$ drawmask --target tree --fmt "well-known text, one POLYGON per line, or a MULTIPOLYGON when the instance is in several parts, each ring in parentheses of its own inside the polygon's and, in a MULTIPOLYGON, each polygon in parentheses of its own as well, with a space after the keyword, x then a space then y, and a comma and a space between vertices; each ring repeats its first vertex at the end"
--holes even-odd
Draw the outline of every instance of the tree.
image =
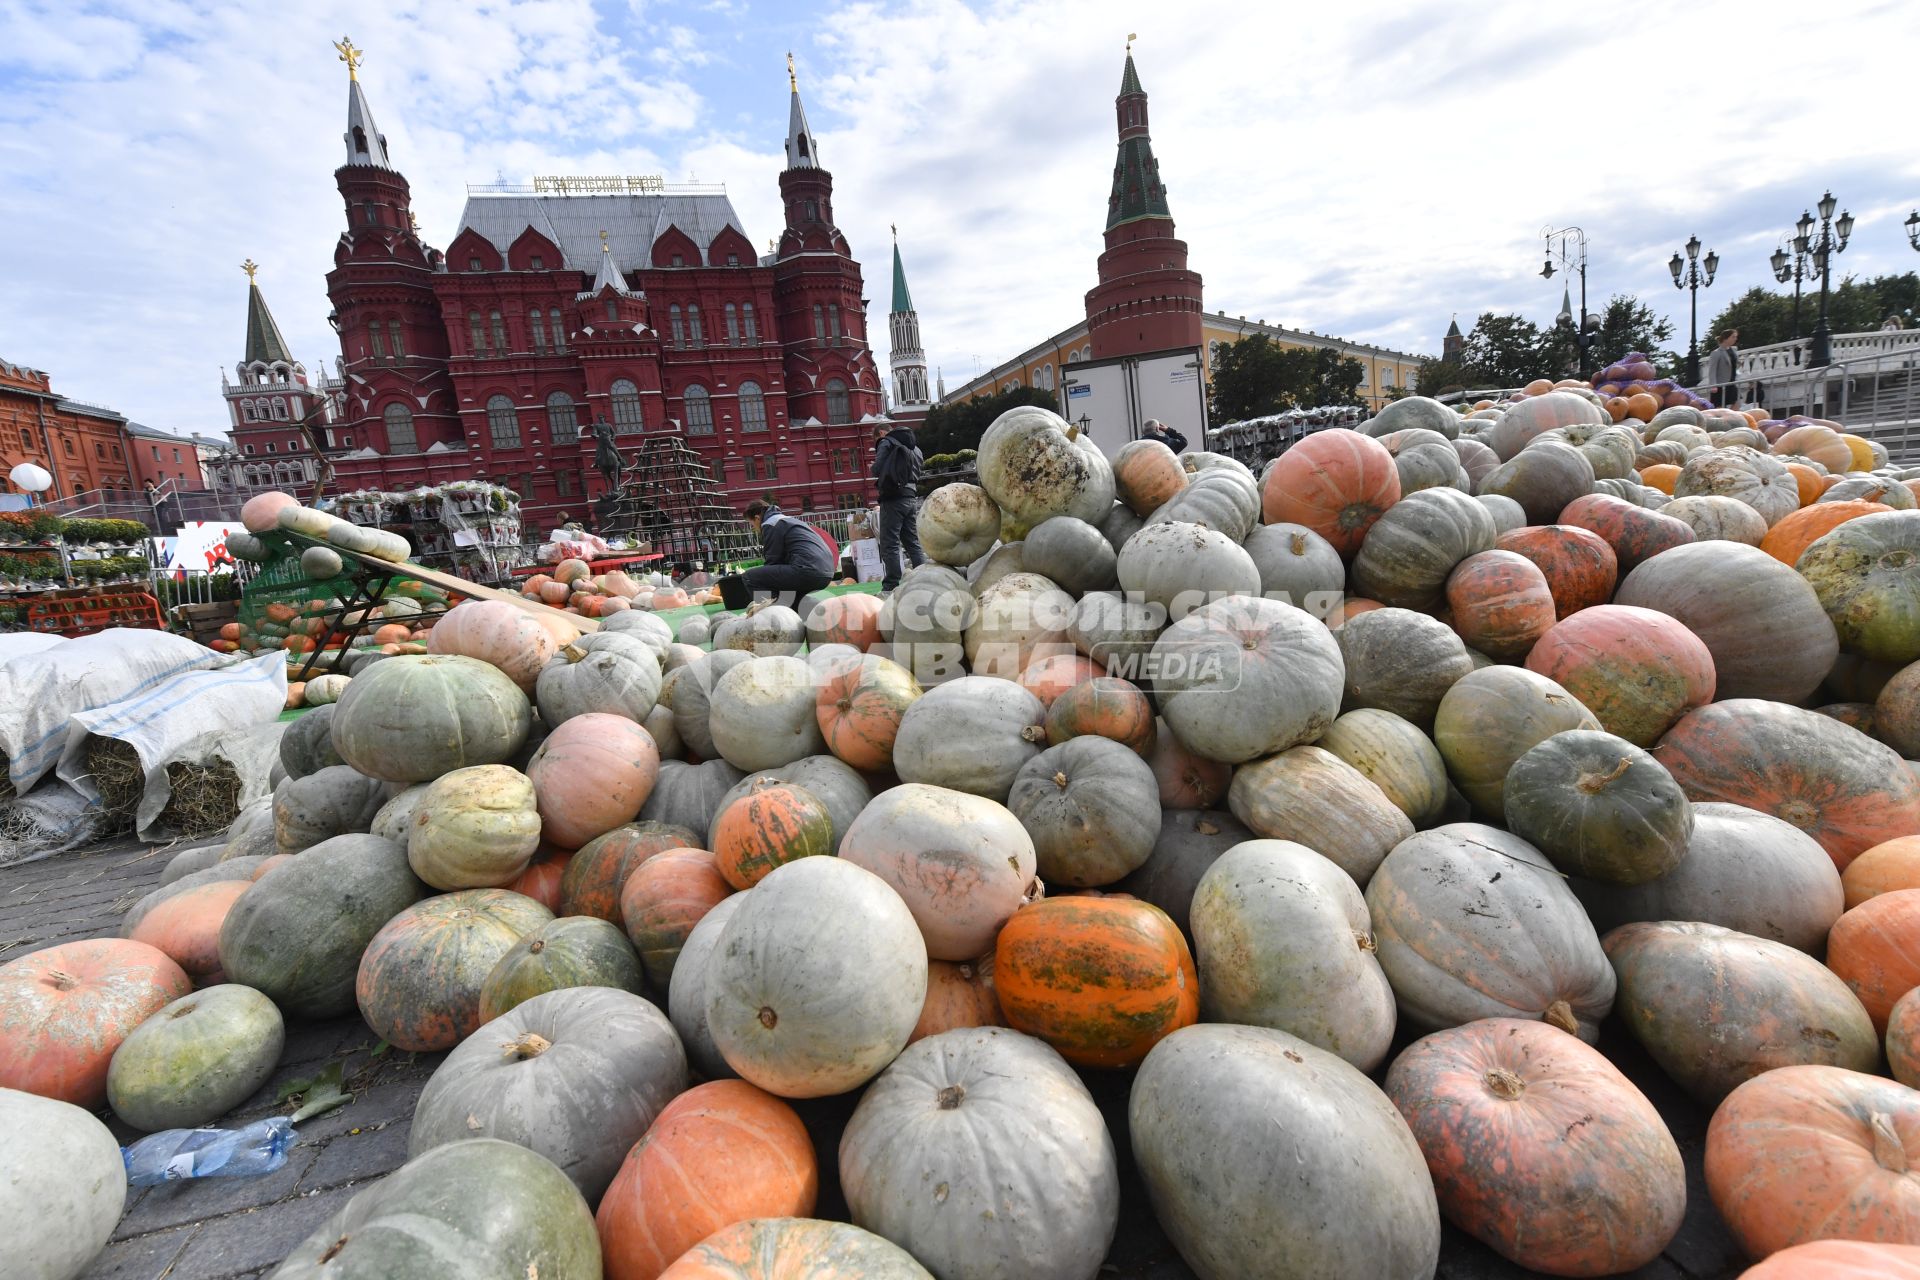
POLYGON ((1464 341, 1462 363, 1471 374, 1471 380, 1483 387, 1517 388, 1543 374, 1543 334, 1537 326, 1515 313, 1498 314, 1489 312, 1481 314, 1464 341))
POLYGON ((1679 356, 1665 346, 1673 336, 1674 326, 1670 321, 1658 318, 1650 307, 1631 294, 1612 296, 1601 314, 1598 334, 1590 352, 1595 372, 1629 353, 1645 353, 1660 372, 1671 372, 1679 362, 1679 356))
POLYGON ((1359 361, 1328 348, 1284 346, 1259 333, 1221 347, 1214 358, 1210 411, 1212 421, 1226 423, 1273 415, 1298 407, 1358 404, 1357 389, 1365 371, 1359 361))
POLYGON ((915 433, 924 456, 977 448, 981 437, 994 420, 1009 409, 1025 405, 1033 405, 1058 411, 1058 399, 1055 393, 1023 385, 1019 385, 996 393, 949 405, 932 407, 915 433))
MULTIPOLYGON (((1749 349, 1811 336, 1818 319, 1818 281, 1804 281, 1798 335, 1793 333, 1791 292, 1752 288, 1721 311, 1701 333, 1703 348, 1712 336, 1734 327, 1740 330, 1739 347, 1749 349)), ((1889 315, 1897 315, 1910 327, 1920 318, 1920 276, 1910 272, 1861 280, 1846 276, 1830 291, 1828 315, 1830 332, 1837 334, 1877 330, 1889 315)))
MULTIPOLYGON (((1757 286, 1741 295, 1714 317, 1701 335, 1704 341, 1732 327, 1740 331, 1739 345, 1744 348, 1760 347, 1789 340, 1791 336, 1792 298, 1757 286)), ((1811 309, 1802 301, 1802 338, 1811 330, 1811 309)))
POLYGON ((1460 362, 1448 360, 1426 360, 1419 366, 1412 392, 1424 396, 1432 397, 1451 391, 1466 390, 1473 373, 1460 362))

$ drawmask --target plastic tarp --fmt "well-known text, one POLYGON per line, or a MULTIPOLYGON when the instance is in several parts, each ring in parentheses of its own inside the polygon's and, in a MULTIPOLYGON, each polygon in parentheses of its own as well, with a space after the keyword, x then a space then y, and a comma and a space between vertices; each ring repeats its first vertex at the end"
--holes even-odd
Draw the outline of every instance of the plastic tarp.
POLYGON ((180 674, 224 666, 230 659, 184 637, 147 629, 113 628, 9 660, 0 666, 0 752, 4 752, 12 785, 23 797, 59 762, 66 749, 72 715, 149 692, 180 674))
POLYGON ((60 635, 30 632, 0 635, 0 667, 17 658, 45 651, 66 642, 66 637, 60 635))

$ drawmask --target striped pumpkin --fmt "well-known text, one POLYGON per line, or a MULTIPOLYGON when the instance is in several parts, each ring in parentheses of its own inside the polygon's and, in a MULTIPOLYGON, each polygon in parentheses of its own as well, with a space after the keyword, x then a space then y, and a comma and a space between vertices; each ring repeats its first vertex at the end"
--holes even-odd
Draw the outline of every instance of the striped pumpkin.
POLYGON ((412 1052, 449 1050, 481 1025, 481 989, 497 963, 519 939, 555 918, 546 908, 526 896, 497 889, 472 889, 434 896, 408 907, 390 920, 372 939, 361 959, 356 982, 356 1001, 367 1024, 394 1047, 412 1052))
POLYGON ((561 915, 594 915, 621 925, 620 896, 628 875, 646 860, 665 849, 701 846, 702 838, 685 826, 651 820, 643 820, 623 825, 592 840, 574 854, 561 879, 561 915))
POLYGON ((774 782, 755 786, 731 802, 715 819, 711 840, 717 868, 725 881, 735 889, 750 889, 775 868, 806 856, 831 856, 835 850, 831 817, 824 805, 810 792, 789 784, 774 782))
POLYGON ((906 668, 885 658, 870 655, 858 663, 836 668, 821 685, 816 701, 816 717, 827 751, 850 766, 865 771, 891 771, 894 743, 904 713, 924 691, 906 668))
POLYGON ((628 878, 621 897, 621 911, 627 932, 649 981, 662 991, 666 990, 682 947, 698 922, 732 890, 720 872, 714 854, 702 849, 682 848, 666 850, 641 864, 628 878))

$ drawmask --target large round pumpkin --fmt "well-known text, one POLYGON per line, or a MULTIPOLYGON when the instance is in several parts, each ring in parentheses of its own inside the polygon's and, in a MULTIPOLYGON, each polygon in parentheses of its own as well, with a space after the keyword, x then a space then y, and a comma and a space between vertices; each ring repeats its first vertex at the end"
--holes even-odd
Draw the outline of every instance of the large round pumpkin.
POLYGON ((717 867, 713 853, 696 848, 667 849, 639 864, 626 879, 619 906, 625 930, 638 955, 645 976, 657 991, 667 991, 677 959, 695 925, 732 891, 717 867))
POLYGON ((221 966, 229 981, 256 988, 271 998, 288 1018, 330 1018, 350 1012, 355 1008, 355 983, 363 952, 386 922, 429 893, 412 871, 403 846, 376 836, 343 836, 316 846, 265 873, 230 909, 222 923, 219 941, 221 966))
POLYGON ((1449 488, 1423 490, 1394 504, 1369 533, 1353 564, 1352 585, 1365 596, 1394 607, 1430 609, 1442 601, 1448 577, 1457 565, 1474 554, 1492 549, 1497 532, 1487 508, 1468 495, 1449 488))
POLYGON ((109 1067, 114 1052, 136 1027, 165 1005, 193 990, 189 976, 160 950, 141 942, 118 939, 93 939, 59 944, 0 965, 0 1086, 87 1107, 97 1107, 106 1096, 109 1067))
POLYGON ((928 993, 909 1041, 910 1045, 928 1037, 961 1027, 1006 1026, 993 983, 993 956, 990 952, 976 960, 967 962, 929 960, 928 993))
POLYGON ((1502 460, 1511 459, 1520 453, 1538 437, 1548 432, 1582 425, 1605 426, 1610 416, 1594 400, 1571 391, 1561 390, 1531 396, 1506 409, 1484 437, 1502 460))
POLYGON ((1920 1244, 1920 1185, 1911 1172, 1920 1162, 1920 1092, 1895 1082, 1839 1066, 1803 1065, 1769 1071, 1739 1086, 1716 1111, 1706 1133, 1705 1178, 1712 1201, 1744 1250, 1755 1259, 1813 1240, 1838 1238, 1911 1245, 1920 1244))
POLYGON ((620 928, 595 916, 552 918, 518 939, 497 961, 480 988, 479 1015, 483 1021, 492 1021, 526 1001, 553 990, 591 987, 640 992, 643 982, 641 966, 633 948, 620 928))
POLYGON ((1901 510, 1865 515, 1839 525, 1810 545, 1795 566, 1812 586, 1820 604, 1834 623, 1842 647, 1873 660, 1905 664, 1920 658, 1920 511, 1901 510))
POLYGON ((671 822, 643 819, 608 831, 581 848, 568 863, 561 885, 561 915, 594 915, 622 926, 621 896, 628 878, 644 861, 665 850, 701 846, 705 839, 687 827, 671 822))
POLYGON ((442 890, 503 886, 523 873, 540 845, 542 829, 533 781, 518 771, 503 765, 483 765, 453 770, 432 782, 414 812, 407 843, 410 865, 425 883, 442 890))
POLYGON ((637 722, 643 721, 659 700, 664 686, 659 650, 649 637, 604 629, 561 647, 540 672, 535 687, 542 719, 551 729, 578 715, 596 711, 617 714, 637 722))
POLYGON ((1515 553, 1533 562, 1543 572, 1555 605, 1556 619, 1563 619, 1583 609, 1606 603, 1612 596, 1617 580, 1618 566, 1613 547, 1592 530, 1569 524, 1546 524, 1515 529, 1498 535, 1494 548, 1515 553))
POLYGON ((1118 584, 1129 599, 1138 599, 1165 608, 1169 619, 1176 622, 1205 603, 1237 595, 1258 595, 1262 578, 1251 556, 1228 534, 1194 523, 1171 521, 1150 525, 1128 540, 1117 561, 1118 584))
POLYGON ((0 1186, 0 1221, 7 1229, 8 1268, 20 1276, 49 1280, 72 1280, 85 1272, 118 1226, 127 1198, 126 1169, 118 1141, 106 1125, 78 1106, 9 1088, 0 1088, 0 1167, 16 1173, 0 1186))
POLYGON ((983 676, 964 676, 931 689, 905 710, 894 745, 894 768, 900 779, 964 791, 1003 802, 1021 766, 1043 749, 1045 708, 1037 697, 1012 681, 983 676))
POLYGON ((701 1241, 736 1223, 764 1217, 804 1217, 814 1211, 819 1181, 813 1145, 799 1117, 788 1104, 744 1081, 722 1080, 698 1085, 670 1101, 627 1155, 601 1201, 596 1215, 607 1280, 652 1280, 701 1241))
POLYGON ((1920 832, 1920 781, 1894 751, 1831 717, 1774 702, 1743 698, 1709 704, 1685 715, 1663 739, 1655 755, 1692 799, 1740 804, 1784 819, 1818 839, 1843 873, 1854 856, 1885 840, 1920 832))
POLYGON ((1364 1071, 1372 1071, 1385 1058, 1395 1027, 1394 995, 1374 955, 1375 944, 1365 902, 1353 880, 1329 860, 1303 845, 1284 840, 1253 840, 1228 849, 1201 877, 1190 907, 1204 1013, 1209 1021, 1276 1027, 1335 1054, 1364 1071))
POLYGON ((629 1150, 686 1084, 686 1058, 669 1022, 659 1010, 639 996, 597 985, 548 991, 524 1001, 460 1044, 435 1070, 416 1103, 408 1139, 410 1156, 474 1137, 496 1138, 529 1148, 551 1160, 592 1203, 605 1191, 629 1150))
POLYGON ((1228 799, 1232 813, 1254 833, 1274 839, 1298 842, 1330 860, 1363 888, 1390 849, 1414 832, 1413 823, 1379 786, 1341 758, 1317 746, 1302 746, 1241 766, 1235 773, 1228 799))
POLYGON ((1599 1023, 1613 1004, 1616 979, 1582 906, 1538 850, 1498 828, 1457 822, 1414 835, 1397 846, 1374 873, 1365 893, 1380 963, 1393 987, 1401 1016, 1416 1028, 1438 1030, 1488 1017, 1543 1019, 1588 1041, 1597 1039, 1599 1023))
POLYGON ((252 887, 249 880, 223 880, 197 885, 156 904, 125 936, 155 947, 174 961, 200 985, 223 981, 219 955, 219 934, 226 916, 239 897, 252 887))
POLYGON ((1920 1245, 1891 1244, 1829 1239, 1796 1245, 1773 1254, 1759 1264, 1741 1273, 1740 1280, 1920 1280, 1920 1245))
POLYGON ((1096 676, 1076 684, 1057 696, 1048 707, 1046 726, 1049 743, 1057 746, 1075 737, 1096 736, 1115 741, 1145 758, 1152 750, 1156 734, 1156 718, 1151 700, 1133 683, 1115 676, 1096 676))
POLYGON ((1352 560, 1375 522, 1402 496, 1393 456, 1375 440, 1342 427, 1310 434, 1280 455, 1264 474, 1261 484, 1262 519, 1267 525, 1286 523, 1301 525, 1325 538, 1345 559, 1352 560))
POLYGON ((811 668, 800 658, 779 655, 754 658, 729 670, 714 686, 709 726, 716 751, 736 767, 749 771, 774 768, 825 750, 816 714, 816 692, 811 668))
POLYGON ((1841 877, 1844 891, 1844 906, 1848 911, 1878 894, 1908 889, 1920 889, 1920 835, 1898 837, 1867 849, 1852 860, 1841 877))
POLYGON ((950 483, 937 489, 925 499, 918 514, 917 527, 923 548, 931 559, 941 565, 964 567, 988 553, 998 540, 1001 516, 999 510, 985 490, 973 484, 950 483))
POLYGON ((1441 702, 1435 718, 1433 736, 1456 786, 1478 811, 1494 817, 1504 817, 1504 782, 1515 761, 1543 740, 1572 729, 1600 729, 1598 720, 1575 696, 1554 681, 1527 669, 1495 666, 1474 671, 1453 684, 1441 702))
POLYGON ((1543 572, 1530 560, 1516 553, 1495 549, 1469 556, 1454 568, 1446 583, 1446 597, 1454 627, 1468 645, 1498 661, 1520 661, 1556 620, 1555 603, 1543 572))
POLYGON ((1504 810, 1507 829, 1546 853, 1556 867, 1570 874, 1617 885, 1638 885, 1669 873, 1686 857, 1694 821, 1691 806, 1680 786, 1646 751, 1612 734, 1587 729, 1557 733, 1529 750, 1512 765, 1504 784, 1504 810))
POLYGON ((1537 525, 1552 522, 1567 505, 1593 491, 1595 478, 1591 460, 1578 449, 1556 440, 1540 440, 1517 452, 1477 483, 1476 492, 1483 495, 1504 495, 1521 504, 1529 523, 1537 525))
POLYGON ((1344 592, 1346 567, 1338 551, 1318 533, 1298 524, 1267 524, 1253 530, 1242 544, 1260 572, 1260 595, 1296 605, 1322 617, 1344 592))
POLYGON ((841 845, 840 858, 875 873, 898 893, 919 925, 930 959, 968 961, 989 951, 1002 925, 1036 891, 1036 856, 1033 838, 1008 809, 971 794, 920 784, 903 784, 880 793, 856 818, 841 845))
POLYGON ((775 868, 804 857, 832 855, 835 851, 832 820, 825 805, 805 788, 768 780, 763 784, 756 780, 717 814, 709 839, 720 875, 735 889, 750 889, 775 868))
POLYGON ((841 1136, 838 1161, 842 1186, 855 1223, 903 1246, 942 1275, 1019 1276, 1040 1280, 1089 1280, 1100 1271, 1115 1232, 1120 1208, 1119 1166, 1103 1119, 1086 1087, 1059 1055, 1043 1043, 1005 1028, 953 1030, 910 1046, 866 1091, 841 1136), (1022 1166, 1046 1171, 1043 1177, 1019 1177, 1022 1166), (947 1187, 947 1194, 927 1194, 928 1184, 947 1187))
POLYGON ((815 1097, 844 1092, 869 1080, 905 1046, 925 998, 927 951, 916 923, 900 897, 879 877, 838 857, 804 858, 777 868, 758 884, 727 923, 706 984, 706 1023, 718 1050, 741 1076, 784 1097, 815 1097))
POLYGON ((981 437, 975 462, 979 482, 1004 514, 1023 529, 1054 515, 1068 514, 1093 523, 1105 516, 1115 500, 1114 476, 1108 461, 1091 436, 1047 409, 1022 405, 1004 412, 981 437))
POLYGON ((1185 488, 1189 480, 1189 474, 1171 449, 1160 440, 1138 439, 1125 444, 1113 457, 1112 464, 1117 498, 1141 518, 1148 517, 1185 488))
POLYGON ((1085 888, 1114 883, 1146 861, 1158 837, 1162 815, 1152 770, 1134 751, 1103 737, 1072 738, 1041 753, 1022 766, 1013 783, 1006 805, 1032 838, 1039 873, 1046 882, 1085 888))
POLYGON ((1071 1062, 1084 1067, 1127 1067, 1138 1063, 1161 1038, 1198 1020, 1199 982, 1185 939, 1164 912, 1149 904, 1118 896, 1049 898, 1022 906, 1001 930, 995 945, 995 984, 1009 1026, 1044 1039, 1071 1062))
POLYGON ((259 992, 236 984, 222 984, 178 999, 141 1023, 114 1051, 107 1078, 107 1099, 118 1117, 135 1128, 151 1131, 209 1125, 252 1096, 277 1069, 284 1041, 284 1022, 273 1002, 259 992))
POLYGON ((1157 1045, 1138 1071, 1129 1094, 1128 1125, 1135 1160, 1159 1222, 1199 1280, 1240 1280, 1291 1275, 1326 1280, 1427 1280, 1434 1275, 1440 1244, 1440 1215, 1422 1151, 1393 1105, 1367 1077, 1344 1060, 1284 1031, 1211 1022, 1176 1032, 1157 1045))
POLYGON ((1209 808, 1223 798, 1230 784, 1233 765, 1201 756, 1184 745, 1161 718, 1157 718, 1153 743, 1147 759, 1156 779, 1162 808, 1175 809, 1209 808))
POLYGON ((1242 542, 1259 522, 1260 502, 1257 484, 1250 472, 1237 463, 1229 462, 1225 465, 1207 467, 1192 473, 1189 484, 1145 521, 1147 526, 1168 522, 1197 524, 1219 532, 1236 543, 1242 542))
POLYGON ((470 600, 458 605, 439 618, 428 633, 427 650, 429 654, 466 656, 496 666, 526 694, 532 696, 540 672, 556 651, 555 636, 529 611, 502 600, 470 600))
POLYGON ((1208 604, 1167 628, 1153 645, 1154 685, 1163 718, 1187 748, 1209 759, 1239 764, 1317 738, 1338 714, 1343 669, 1339 649, 1323 624, 1295 606, 1253 597, 1235 597, 1208 604))
POLYGON ((854 768, 869 771, 891 770, 894 745, 905 712, 924 692, 908 670, 887 658, 868 655, 859 662, 835 669, 820 684, 815 703, 816 720, 827 750, 854 768))
POLYGON ((672 713, 676 730, 685 748, 695 757, 711 761, 718 755, 710 728, 711 696, 718 683, 733 667, 751 660, 752 655, 740 650, 714 650, 677 669, 663 682, 658 695, 658 703, 668 707, 672 713))
POLYGON ((331 727, 332 745, 338 755, 362 774, 392 782, 429 782, 456 768, 507 761, 517 753, 528 734, 531 718, 527 697, 507 675, 488 663, 469 657, 400 655, 372 665, 354 679, 336 705, 331 727))
POLYGON ((848 592, 820 599, 807 614, 805 624, 809 645, 846 644, 863 651, 880 640, 879 618, 883 602, 876 596, 860 592, 848 592))
POLYGON ((1621 984, 1616 1006, 1622 1020, 1664 1071, 1698 1100, 1712 1106, 1742 1082, 1761 1073, 1791 1064, 1822 1063, 1869 1071, 1878 1061, 1879 1039, 1863 1007, 1840 980, 1810 956, 1785 945, 1704 923, 1666 921, 1625 925, 1608 933, 1603 942, 1621 984))
POLYGON ((638 724, 622 716, 595 712, 570 718, 550 732, 525 769, 536 796, 543 840, 561 849, 574 850, 607 831, 634 819, 650 794, 658 773, 660 756, 652 736, 638 724))
POLYGON ((1465 1230, 1520 1266, 1561 1276, 1605 1276, 1652 1263, 1679 1230, 1686 1203, 1686 1176, 1676 1142, 1648 1099, 1598 1051, 1546 1023, 1489 1018, 1433 1034, 1413 1044, 1393 1062, 1384 1086, 1422 1148, 1444 1214, 1465 1230))
POLYGON ((1560 513, 1559 523, 1588 529, 1606 542, 1614 553, 1619 574, 1624 575, 1655 555, 1694 542, 1693 530, 1683 522, 1604 493, 1593 493, 1575 500, 1560 513))
POLYGON ((1550 628, 1526 656, 1527 668, 1556 682, 1584 704, 1607 731, 1641 747, 1651 747, 1684 714, 1711 701, 1717 684, 1713 658, 1706 645, 1679 621, 1655 610, 1623 605, 1600 604, 1581 611, 1550 628))
POLYGON ((934 1280, 905 1249, 851 1224, 802 1218, 764 1218, 736 1223, 705 1239, 660 1274, 660 1280, 856 1280, 934 1280))
POLYGON ((534 900, 498 889, 470 889, 429 898, 399 912, 373 937, 360 961, 355 990, 359 1009, 371 1029, 394 1046, 414 1053, 449 1049, 481 1025, 480 992, 497 962, 520 939, 554 917, 534 900))
POLYGON ((1406 609, 1378 608, 1349 619, 1333 634, 1344 665, 1344 704, 1351 708, 1372 708, 1392 713, 1421 728, 1430 730, 1439 703, 1453 684, 1475 668, 1458 633, 1432 617, 1406 609))
POLYGON ((1872 1018, 1876 1027, 1884 1034, 1894 1003, 1920 983, 1920 919, 1920 889, 1905 889, 1876 895, 1842 915, 1828 936, 1827 966, 1849 986, 1872 1018))
POLYGON ((601 1275, 600 1251, 591 1211, 573 1182, 547 1158, 522 1146, 492 1138, 477 1138, 432 1149, 367 1185, 296 1247, 274 1275, 282 1280, 337 1280, 342 1277, 406 1276, 410 1280, 466 1280, 482 1276, 532 1280, 593 1280, 601 1275))
POLYGON ((1813 502, 1786 516, 1769 529, 1759 544, 1762 550, 1790 567, 1796 566, 1807 549, 1838 526, 1854 519, 1892 509, 1882 503, 1858 500, 1830 502, 1813 502))
POLYGON ((1022 542, 1023 571, 1041 575, 1075 598, 1088 591, 1111 588, 1115 584, 1116 552, 1098 528, 1087 522, 1065 515, 1052 517, 1036 526, 1022 542))

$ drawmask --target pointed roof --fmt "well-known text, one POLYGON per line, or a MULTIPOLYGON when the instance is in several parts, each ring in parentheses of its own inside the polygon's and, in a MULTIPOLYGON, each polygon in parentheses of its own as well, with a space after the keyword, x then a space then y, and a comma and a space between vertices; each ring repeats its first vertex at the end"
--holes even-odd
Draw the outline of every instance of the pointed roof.
POLYGON ((244 362, 250 364, 257 362, 271 363, 282 362, 291 365, 293 361, 288 346, 271 313, 257 284, 249 271, 247 327, 244 362))
POLYGON ((600 232, 602 253, 596 276, 588 292, 596 296, 609 287, 622 296, 630 294, 622 271, 612 252, 607 231, 600 232))
POLYGON ((1146 127, 1145 92, 1142 88, 1129 49, 1123 74, 1122 92, 1116 102, 1124 104, 1131 98, 1139 98, 1137 107, 1121 105, 1120 109, 1120 140, 1109 202, 1108 231, 1125 222, 1146 218, 1172 218, 1146 127))
POLYGON ((797 77, 794 72, 792 56, 788 53, 788 66, 790 81, 790 112, 789 129, 786 142, 787 169, 817 167, 817 145, 808 125, 797 86, 797 77))
POLYGON ((343 136, 347 153, 346 165, 365 165, 381 168, 391 168, 386 148, 386 140, 377 127, 369 103, 357 77, 357 67, 365 52, 354 47, 348 39, 334 45, 340 52, 340 60, 347 63, 350 77, 347 128, 343 136))
POLYGON ((905 276, 896 236, 893 246, 893 272, 891 313, 905 313, 914 311, 905 276))
POLYGON ((1125 96, 1131 94, 1144 94, 1145 91, 1138 76, 1135 64, 1129 49, 1125 61, 1120 96, 1125 96))
POLYGON ((1457 323, 1457 315, 1450 320, 1449 327, 1446 334, 1448 338, 1462 337, 1463 335, 1457 323))

